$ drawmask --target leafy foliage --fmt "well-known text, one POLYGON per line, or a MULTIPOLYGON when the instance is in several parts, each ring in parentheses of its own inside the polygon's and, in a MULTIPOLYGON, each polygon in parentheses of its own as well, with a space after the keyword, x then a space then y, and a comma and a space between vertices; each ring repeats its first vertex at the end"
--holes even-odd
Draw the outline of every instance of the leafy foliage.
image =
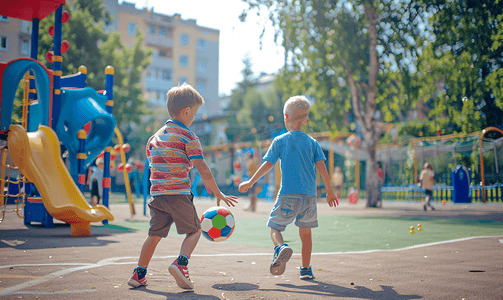
POLYGON ((445 93, 435 98, 434 107, 430 115, 431 119, 442 118, 447 118, 445 133, 455 132, 466 133, 477 131, 489 126, 497 126, 503 124, 503 72, 501 68, 503 61, 503 27, 501 23, 503 19, 503 7, 500 1, 437 1, 425 1, 426 6, 433 15, 430 20, 435 36, 435 40, 425 54, 425 65, 422 69, 428 69, 430 77, 435 77, 438 82, 442 81, 445 85, 446 89, 445 93))
MULTIPOLYGON (((414 105, 419 88, 414 82, 414 75, 417 57, 423 46, 423 42, 427 37, 426 27, 417 25, 425 23, 427 15, 418 1, 356 1, 288 0, 284 1, 268 0, 243 0, 250 5, 248 12, 257 8, 268 7, 269 17, 276 29, 276 36, 283 46, 286 54, 284 70, 281 74, 283 98, 298 94, 304 94, 316 100, 312 110, 313 118, 310 125, 317 130, 346 131, 351 130, 351 123, 356 121, 361 125, 363 138, 362 147, 368 154, 366 183, 370 206, 375 206, 378 199, 378 179, 374 178, 376 172, 375 147, 384 129, 378 125, 376 110, 382 110, 385 120, 389 122, 403 119, 410 106, 414 105)), ((242 20, 246 19, 247 10, 241 15, 242 20)))
MULTIPOLYGON (((85 66, 87 70, 87 86, 99 90, 103 90, 105 86, 105 68, 109 65, 114 66, 114 108, 113 112, 117 125, 123 133, 125 142, 130 142, 133 149, 143 149, 145 141, 138 141, 138 144, 134 144, 133 132, 132 128, 141 123, 140 116, 148 112, 141 85, 141 73, 150 65, 152 50, 142 48, 143 35, 138 30, 135 45, 129 49, 124 46, 118 33, 108 33, 104 32, 104 26, 112 17, 105 12, 102 0, 75 0, 73 7, 68 5, 64 6, 70 15, 69 21, 63 25, 62 34, 62 40, 68 40, 70 48, 63 56, 62 70, 64 75, 77 73, 79 66, 85 66)), ((54 25, 54 14, 40 21, 38 60, 52 70, 52 63, 46 60, 46 53, 53 50, 53 37, 48 34, 49 27, 54 25)))
POLYGON ((258 81, 253 77, 252 64, 249 57, 245 57, 243 61, 245 66, 242 71, 243 79, 238 88, 234 90, 231 96, 231 101, 227 110, 229 124, 233 124, 226 131, 227 136, 234 142, 245 141, 263 140, 271 138, 273 132, 279 128, 283 128, 283 103, 275 85, 273 83, 268 89, 259 91, 256 87, 258 81))

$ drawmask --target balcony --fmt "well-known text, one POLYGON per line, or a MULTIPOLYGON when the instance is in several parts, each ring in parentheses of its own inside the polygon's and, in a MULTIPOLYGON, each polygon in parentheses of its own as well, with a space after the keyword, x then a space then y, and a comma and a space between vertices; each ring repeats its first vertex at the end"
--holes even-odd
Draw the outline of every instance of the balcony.
POLYGON ((174 26, 172 20, 174 19, 171 17, 158 15, 154 14, 150 14, 146 19, 146 23, 152 25, 154 25, 166 27, 172 27, 174 26))
POLYGON ((153 46, 167 48, 172 48, 174 44, 173 38, 172 37, 155 34, 156 35, 147 35, 146 40, 146 44, 150 46, 153 46))

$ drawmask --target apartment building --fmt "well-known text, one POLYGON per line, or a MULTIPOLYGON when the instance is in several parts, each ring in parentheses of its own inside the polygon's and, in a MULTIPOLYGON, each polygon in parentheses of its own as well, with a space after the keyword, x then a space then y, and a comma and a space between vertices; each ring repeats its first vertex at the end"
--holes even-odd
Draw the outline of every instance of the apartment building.
MULTIPOLYGON (((218 84, 219 30, 198 26, 195 20, 183 20, 178 13, 171 16, 155 13, 154 9, 136 8, 134 4, 125 1, 119 4, 117 0, 104 0, 103 4, 105 5, 109 13, 113 18, 113 22, 105 29, 119 32, 122 42, 128 47, 132 47, 135 43, 136 32, 141 31, 144 36, 143 46, 154 48, 151 66, 146 71, 143 78, 146 95, 149 107, 165 107, 167 90, 180 83, 187 82, 196 88, 206 101, 218 101, 218 84)), ((198 112, 199 117, 205 115, 205 105, 198 112)))
POLYGON ((0 16, 0 62, 7 62, 14 59, 22 57, 30 57, 31 37, 31 31, 32 27, 31 22, 9 17, 0 16))
MULTIPOLYGON (((201 95, 208 101, 218 101, 218 84, 219 30, 198 26, 195 20, 183 20, 179 14, 171 16, 156 13, 152 10, 136 8, 134 3, 123 2, 119 4, 118 0, 104 0, 103 4, 114 20, 104 30, 113 31, 120 33, 122 42, 128 47, 132 47, 135 43, 136 32, 141 31, 144 37, 143 46, 154 48, 152 63, 143 75, 143 85, 150 108, 165 106, 166 94, 169 89, 179 83, 187 82, 196 88, 201 95)), ((7 17, 0 16, 0 61, 5 62, 17 58, 30 56, 31 22, 7 17)), ((202 107, 198 115, 204 115, 206 108, 202 107)))

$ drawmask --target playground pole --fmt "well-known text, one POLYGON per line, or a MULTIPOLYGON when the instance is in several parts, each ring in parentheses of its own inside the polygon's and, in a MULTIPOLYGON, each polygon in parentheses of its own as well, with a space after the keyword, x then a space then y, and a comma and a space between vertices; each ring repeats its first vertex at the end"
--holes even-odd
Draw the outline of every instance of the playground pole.
POLYGON ((62 18, 63 4, 56 11, 55 15, 54 36, 54 53, 52 58, 53 62, 53 104, 54 112, 52 122, 49 119, 49 126, 55 129, 56 125, 56 121, 59 119, 61 103, 60 77, 62 76, 61 66, 62 60, 61 52, 62 26, 62 18))
POLYGON ((85 152, 85 147, 87 135, 86 131, 84 129, 80 129, 77 134, 77 138, 79 139, 79 153, 77 153, 78 165, 78 185, 82 192, 85 184, 85 176, 84 165, 85 161, 87 158, 87 156, 85 152))
MULTIPOLYGON (((110 167, 110 154, 113 149, 113 147, 109 146, 105 148, 104 157, 104 172, 102 184, 103 194, 103 205, 107 207, 108 209, 109 203, 109 195, 111 186, 110 167)), ((106 219, 101 222, 104 224, 108 224, 108 219, 107 221, 106 219)))
POLYGON ((480 155, 481 175, 481 186, 482 192, 481 190, 482 202, 485 203, 486 203, 485 180, 484 167, 483 153, 483 149, 482 145, 484 136, 487 132, 494 131, 501 132, 499 133, 503 134, 503 131, 498 128, 494 127, 489 127, 483 130, 482 129, 482 133, 480 137, 480 155))
POLYGON ((127 196, 128 201, 129 203, 131 216, 135 214, 134 203, 134 202, 131 195, 131 190, 128 172, 127 173, 126 166, 126 157, 122 145, 123 147, 123 139, 122 135, 120 131, 116 126, 114 130, 114 131, 118 139, 120 147, 119 151, 121 156, 121 159, 124 165, 123 171, 127 196))

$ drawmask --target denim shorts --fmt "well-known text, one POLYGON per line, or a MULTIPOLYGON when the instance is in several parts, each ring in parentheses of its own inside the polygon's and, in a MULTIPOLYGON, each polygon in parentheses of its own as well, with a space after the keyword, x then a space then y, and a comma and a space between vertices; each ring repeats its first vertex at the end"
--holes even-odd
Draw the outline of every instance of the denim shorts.
POLYGON ((301 228, 313 228, 318 227, 317 212, 317 197, 315 196, 303 194, 291 194, 287 195, 282 195, 278 197, 270 214, 268 222, 268 227, 281 231, 285 230, 287 226, 295 220, 295 225, 301 228))

